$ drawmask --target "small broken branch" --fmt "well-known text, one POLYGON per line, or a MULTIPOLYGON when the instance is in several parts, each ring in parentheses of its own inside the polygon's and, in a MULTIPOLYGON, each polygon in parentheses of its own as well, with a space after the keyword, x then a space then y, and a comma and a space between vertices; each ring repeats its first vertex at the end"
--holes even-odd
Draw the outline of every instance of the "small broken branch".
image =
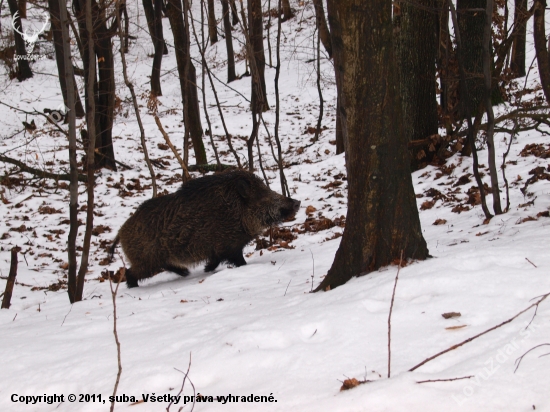
POLYGON ((11 261, 9 274, 2 302, 1 309, 9 309, 11 303, 11 299, 16 277, 17 273, 17 266, 18 262, 17 257, 17 253, 22 249, 16 246, 11 249, 11 261))
MULTIPOLYGON (((542 343, 544 344, 540 344, 533 347, 526 352, 520 357, 516 359, 515 363, 517 364, 515 369, 514 372, 515 373, 519 367, 521 362, 526 355, 535 349, 539 347, 546 346, 550 346, 550 343, 542 343)), ((538 357, 545 356, 546 356, 546 354, 545 355, 541 355, 538 357)))
POLYGON ((469 376, 459 377, 455 378, 443 379, 427 380, 419 381, 416 382, 417 384, 433 382, 444 382, 460 380, 473 378, 475 376, 471 375, 469 376))
POLYGON ((186 181, 190 180, 191 178, 187 167, 183 160, 172 143, 168 135, 163 128, 159 118, 155 114, 154 118, 157 125, 167 144, 173 152, 183 171, 183 180, 186 181))

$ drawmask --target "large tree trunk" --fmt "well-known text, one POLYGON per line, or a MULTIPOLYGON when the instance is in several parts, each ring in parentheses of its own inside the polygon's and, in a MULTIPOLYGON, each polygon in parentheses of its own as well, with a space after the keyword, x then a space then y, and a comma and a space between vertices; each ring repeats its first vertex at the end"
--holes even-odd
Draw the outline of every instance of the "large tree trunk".
POLYGON ((218 41, 217 30, 217 25, 215 13, 214 0, 207 0, 208 18, 208 26, 209 32, 210 44, 214 44, 218 41))
POLYGON ((189 52, 189 42, 190 40, 189 25, 185 24, 182 11, 182 4, 180 0, 168 0, 167 5, 167 10, 174 37, 174 44, 178 71, 182 96, 182 101, 184 108, 184 120, 185 126, 193 143, 194 153, 195 151, 196 164, 206 164, 207 160, 203 140, 202 141, 203 132, 200 115, 200 110, 198 99, 196 76, 196 71, 191 59, 189 52), (188 81, 184 81, 187 77, 188 81))
POLYGON ((330 57, 332 57, 332 46, 330 36, 330 32, 328 28, 324 12, 323 0, 313 0, 314 5, 316 14, 316 25, 319 32, 320 39, 325 49, 330 57))
POLYGON ((541 83, 547 102, 550 103, 550 56, 547 47, 547 40, 545 32, 545 16, 546 0, 535 0, 534 27, 534 36, 536 55, 541 83))
POLYGON ((249 58, 254 60, 256 64, 251 64, 251 71, 254 66, 257 73, 252 72, 251 80, 252 84, 252 92, 251 105, 253 113, 263 112, 269 110, 269 106, 267 100, 265 80, 265 58, 263 42, 263 34, 262 11, 261 0, 248 0, 249 37, 253 54, 249 58))
MULTIPOLYGON (((51 28, 53 35, 53 39, 59 78, 64 104, 68 108, 70 108, 67 96, 67 84, 65 76, 65 60, 63 52, 63 47, 62 30, 60 20, 59 0, 48 0, 49 11, 50 13, 51 28)), ((84 115, 84 109, 82 105, 73 74, 73 78, 75 102, 75 112, 77 118, 82 118, 84 115)))
POLYGON ((361 0, 329 0, 328 8, 333 48, 337 48, 342 60, 335 66, 338 90, 343 108, 342 122, 346 151, 346 163, 348 182, 348 209, 346 227, 332 266, 317 290, 328 290, 343 284, 353 277, 363 275, 395 261, 402 253, 404 259, 425 259, 428 255, 427 245, 422 235, 410 170, 406 138, 403 132, 397 70, 392 41, 391 0, 372 0, 367 4, 361 0))
POLYGON ((227 81, 229 83, 236 80, 235 63, 233 44, 231 27, 230 18, 229 4, 229 0, 221 0, 222 2, 223 21, 225 38, 226 42, 227 56, 227 72, 228 76, 227 81))
MULTIPOLYGON (((19 81, 23 81, 29 78, 34 77, 28 60, 26 59, 27 55, 25 47, 25 43, 22 37, 18 32, 14 30, 16 56, 21 56, 17 59, 18 63, 18 69, 17 78, 19 81)), ((11 14, 14 21, 15 28, 21 32, 23 32, 22 24, 21 23, 21 19, 19 15, 14 20, 15 13, 19 11, 18 7, 17 0, 8 0, 9 9, 11 14)))
MULTIPOLYGON (((436 93, 436 68, 435 64, 437 55, 437 15, 428 10, 435 9, 436 4, 435 0, 420 0, 416 3, 402 3, 399 12, 394 13, 396 32, 395 41, 400 78, 401 96, 403 115, 403 127, 406 138, 409 141, 424 139, 438 133, 438 119, 436 93)), ((432 150, 427 146, 418 146, 411 150, 411 170, 416 170, 433 161, 437 148, 433 146, 432 150)))
POLYGON ((512 71, 516 77, 524 77, 526 74, 525 62, 526 52, 526 23, 522 23, 522 16, 524 16, 528 13, 527 8, 527 0, 515 0, 514 24, 519 24, 520 28, 519 32, 514 39, 511 58, 511 67, 512 71))

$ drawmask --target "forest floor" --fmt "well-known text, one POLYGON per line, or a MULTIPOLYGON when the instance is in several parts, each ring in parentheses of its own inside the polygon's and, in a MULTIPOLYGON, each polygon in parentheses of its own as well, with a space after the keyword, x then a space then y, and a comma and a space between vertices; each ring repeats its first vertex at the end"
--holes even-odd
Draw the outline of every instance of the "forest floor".
MULTIPOLYGON (((177 403, 170 410, 191 410, 192 402, 182 396, 203 395, 194 411, 507 411, 550 410, 548 365, 550 349, 550 298, 506 324, 409 372, 425 359, 508 320, 550 292, 550 146, 547 135, 537 131, 523 132, 512 143, 505 170, 510 186, 510 211, 485 223, 473 177, 471 158, 454 155, 442 166, 429 166, 412 174, 421 221, 432 259, 383 268, 328 292, 310 293, 330 268, 345 226, 347 190, 344 155, 335 155, 335 90, 332 61, 322 58, 321 69, 325 114, 319 142, 312 141, 319 105, 315 68, 314 9, 307 1, 294 18, 284 23, 281 50, 281 137, 290 195, 303 203, 295 219, 275 230, 275 244, 257 251, 257 241, 245 247, 246 267, 221 267, 207 275, 199 265, 185 279, 166 271, 130 290, 121 282, 116 296, 117 330, 121 346, 122 370, 116 410, 149 411, 167 410, 168 401, 151 402, 151 396, 178 395, 187 368, 190 376, 177 403), (399 271, 391 324, 391 376, 388 380, 388 316, 395 278, 399 271), (340 392, 343 381, 355 378, 366 383, 340 392), (518 358, 535 346, 543 344, 525 356, 516 372, 518 358), (252 396, 265 396, 259 404, 252 396)), ((117 110, 113 134, 116 159, 132 168, 97 172, 96 203, 90 265, 84 288, 84 300, 71 306, 67 294, 68 182, 34 179, 28 174, 14 174, 0 186, 0 292, 4 289, 10 265, 10 249, 21 246, 17 278, 10 310, 0 310, 1 340, 0 411, 106 411, 117 374, 117 351, 113 334, 113 305, 107 273, 124 266, 120 256, 109 264, 106 251, 123 222, 152 193, 129 93, 125 87, 115 38, 117 110), (64 402, 22 404, 20 396, 55 395, 64 395, 64 402), (69 393, 77 395, 75 404, 68 401, 69 393), (80 393, 97 397, 79 399, 80 393)), ((130 3, 131 33, 140 39, 130 44, 129 74, 137 89, 149 149, 162 194, 175 191, 181 183, 181 171, 152 118, 157 113, 176 147, 182 147, 183 135, 181 97, 168 19, 162 20, 169 53, 162 61, 162 96, 151 106, 148 95, 152 51, 143 12, 130 3)), ((68 141, 46 119, 0 105, 0 152, 38 168, 66 174, 68 167, 68 141), (22 121, 36 120, 36 131, 23 130, 22 121)), ((35 77, 22 83, 0 75, 0 101, 29 112, 58 107, 62 103, 54 60, 48 58, 34 63, 35 77)), ((227 85, 215 81, 227 125, 242 162, 246 161, 246 141, 251 129, 249 105, 250 76, 227 85)), ((226 144, 220 117, 207 79, 207 106, 216 145, 225 164, 236 164, 226 144)), ((262 157, 271 188, 280 192, 278 173, 265 129, 259 128, 262 157)), ((208 65, 220 80, 225 79, 225 44, 223 39, 207 49, 208 65)), ((274 68, 265 69, 271 110, 263 114, 272 136, 275 119, 274 68)), ((508 147, 509 135, 495 135, 498 164, 508 147)), ((80 188, 80 219, 85 222, 86 196, 84 184, 80 188)), ((478 156, 488 184, 487 152, 483 147, 478 156)), ((41 41, 40 52, 52 56, 52 45, 41 41)), ((209 162, 214 162, 213 149, 204 136, 209 162)), ((242 56, 242 36, 236 38, 235 51, 242 56)), ((81 225, 76 245, 81 246, 85 227, 81 225)), ((238 75, 245 71, 244 60, 237 62, 238 75)), ((9 19, 2 17, 2 31, 9 29, 9 19)), ((2 173, 8 173, 13 166, 2 164, 2 173)), ((270 32, 273 49, 277 25, 270 32)), ((193 56, 200 56, 193 41, 193 56)), ((499 175, 503 199, 506 191, 499 175)), ((200 82, 200 63, 195 61, 200 82)))

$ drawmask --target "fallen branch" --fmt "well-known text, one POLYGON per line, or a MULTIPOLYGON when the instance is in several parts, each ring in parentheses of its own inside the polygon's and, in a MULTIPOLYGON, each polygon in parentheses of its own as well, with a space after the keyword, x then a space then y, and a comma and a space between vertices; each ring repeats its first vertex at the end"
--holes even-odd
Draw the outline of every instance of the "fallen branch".
MULTIPOLYGON (((26 172, 32 174, 41 178, 45 178, 57 180, 70 181, 70 174, 57 174, 45 171, 31 167, 20 161, 1 154, 0 155, 0 161, 5 163, 9 163, 19 167, 22 172, 26 172)), ((79 174, 78 177, 78 181, 87 182, 88 180, 87 176, 79 174)))
POLYGON ((509 319, 485 331, 467 339, 462 342, 440 352, 424 360, 410 369, 409 368, 409 372, 413 371, 432 360, 463 345, 500 327, 511 322, 524 313, 530 309, 534 307, 538 308, 538 305, 548 297, 550 293, 548 293, 541 296, 539 300, 518 313, 516 315, 509 319))
POLYGON ((416 382, 417 384, 433 382, 443 382, 460 380, 473 378, 475 376, 471 375, 469 376, 460 377, 456 378, 442 379, 428 380, 418 381, 416 382))

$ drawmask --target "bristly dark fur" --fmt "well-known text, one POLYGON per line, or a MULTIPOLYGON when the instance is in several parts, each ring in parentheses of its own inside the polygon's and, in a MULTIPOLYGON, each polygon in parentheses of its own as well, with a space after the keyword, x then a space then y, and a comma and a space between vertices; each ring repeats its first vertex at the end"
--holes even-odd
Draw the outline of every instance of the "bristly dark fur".
POLYGON ((122 226, 110 250, 112 256, 118 240, 132 267, 126 271, 127 283, 129 287, 137 287, 139 280, 151 277, 165 269, 183 276, 188 274, 187 266, 206 261, 205 271, 212 271, 223 261, 237 266, 246 265, 242 252, 247 243, 269 226, 294 216, 299 208, 301 202, 280 195, 272 191, 256 175, 243 171, 231 171, 187 181, 175 193, 145 201, 122 226))

